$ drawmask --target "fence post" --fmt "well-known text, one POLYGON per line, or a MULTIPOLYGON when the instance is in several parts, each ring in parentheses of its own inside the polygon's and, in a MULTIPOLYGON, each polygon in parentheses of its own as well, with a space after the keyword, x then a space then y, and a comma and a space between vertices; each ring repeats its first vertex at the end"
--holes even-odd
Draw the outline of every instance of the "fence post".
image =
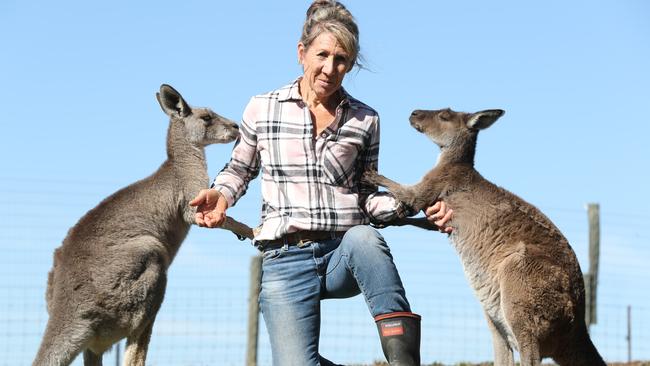
POLYGON ((588 328, 593 324, 597 323, 596 306, 598 279, 600 235, 599 212, 599 204, 591 202, 588 206, 589 234, 589 271, 585 277, 585 297, 586 303, 585 320, 588 328))
POLYGON ((246 357, 246 366, 257 366, 257 355, 259 326, 259 301, 258 301, 261 285, 261 275, 262 255, 256 255, 251 258, 250 275, 249 294, 248 329, 246 357))
POLYGON ((628 364, 630 364, 632 359, 632 341, 631 314, 631 305, 627 305, 627 338, 626 336, 627 343, 627 354, 628 364))

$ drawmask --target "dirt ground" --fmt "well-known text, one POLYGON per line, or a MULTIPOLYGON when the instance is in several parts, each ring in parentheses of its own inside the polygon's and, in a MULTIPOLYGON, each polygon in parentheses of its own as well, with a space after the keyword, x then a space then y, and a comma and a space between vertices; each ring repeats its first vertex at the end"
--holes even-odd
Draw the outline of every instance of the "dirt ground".
MULTIPOLYGON (((454 365, 447 365, 440 363, 435 363, 424 365, 422 366, 493 366, 493 362, 473 363, 466 363, 462 362, 454 365)), ((635 361, 630 363, 608 363, 609 366, 650 366, 650 361, 635 361)), ((384 362, 376 362, 369 366, 388 366, 388 364, 384 362)), ((555 366, 555 364, 546 362, 542 364, 545 366, 555 366)))

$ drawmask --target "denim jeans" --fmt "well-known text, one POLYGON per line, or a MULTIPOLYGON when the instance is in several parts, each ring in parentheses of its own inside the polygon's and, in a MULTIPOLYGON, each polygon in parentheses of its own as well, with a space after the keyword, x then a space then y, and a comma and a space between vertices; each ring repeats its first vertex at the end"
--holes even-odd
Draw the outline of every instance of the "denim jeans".
POLYGON ((402 283, 384 238, 374 229, 368 226, 356 226, 347 231, 343 238, 311 242, 301 246, 291 245, 265 250, 263 254, 262 275, 262 285, 259 301, 271 342, 273 366, 323 366, 334 364, 319 355, 318 349, 320 326, 320 300, 328 298, 347 298, 363 293, 371 315, 375 316, 395 312, 411 311, 402 283))

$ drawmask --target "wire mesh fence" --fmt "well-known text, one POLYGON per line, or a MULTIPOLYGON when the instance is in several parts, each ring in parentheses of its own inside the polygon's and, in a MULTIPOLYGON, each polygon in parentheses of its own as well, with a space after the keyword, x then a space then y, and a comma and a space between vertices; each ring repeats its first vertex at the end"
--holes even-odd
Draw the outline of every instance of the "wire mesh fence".
MULTIPOLYGON (((193 228, 168 273, 168 284, 165 300, 156 320, 148 356, 148 365, 245 365, 246 353, 250 258, 258 253, 253 247, 224 231, 193 228)), ((0 189, 0 365, 29 365, 36 352, 48 318, 45 303, 45 289, 47 274, 52 264, 52 254, 67 232, 80 216, 114 188, 115 184, 96 182, 72 186, 71 182, 49 182, 47 191, 34 198, 32 183, 28 181, 17 184, 5 181, 0 189)), ((480 362, 493 359, 491 337, 480 306, 465 279, 459 259, 443 235, 402 228, 390 228, 382 231, 389 243, 413 309, 422 315, 422 363, 456 364, 463 361, 480 362)), ((646 217, 625 217, 625 221, 636 228, 632 233, 639 240, 630 240, 613 229, 621 225, 619 217, 602 209, 602 237, 597 313, 598 321, 591 329, 592 338, 602 355, 610 362, 626 362, 628 358, 650 360, 650 311, 647 284, 650 280, 649 257, 650 251, 645 244, 649 232, 641 223, 646 217)), ((320 349, 324 356, 338 363, 349 364, 370 364, 383 358, 375 325, 361 296, 352 298, 323 301, 320 349)), ((586 212, 580 208, 573 210, 544 209, 570 239, 585 271, 587 256, 586 212)), ((256 220, 257 200, 251 199, 232 209, 231 215, 250 223, 256 220)), ((270 344, 261 319, 257 360, 259 365, 271 365, 270 344)), ((121 343, 121 353, 114 350, 104 355, 104 365, 114 365, 125 348, 121 343)), ((78 358, 74 364, 82 365, 78 358)))

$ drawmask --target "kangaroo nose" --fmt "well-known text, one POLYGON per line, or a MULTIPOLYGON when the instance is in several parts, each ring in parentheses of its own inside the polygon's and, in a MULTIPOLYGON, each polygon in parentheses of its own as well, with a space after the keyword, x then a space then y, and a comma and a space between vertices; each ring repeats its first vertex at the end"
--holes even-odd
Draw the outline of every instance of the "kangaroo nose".
POLYGON ((420 110, 415 110, 411 113, 411 117, 417 117, 415 118, 422 116, 423 112, 420 110))

